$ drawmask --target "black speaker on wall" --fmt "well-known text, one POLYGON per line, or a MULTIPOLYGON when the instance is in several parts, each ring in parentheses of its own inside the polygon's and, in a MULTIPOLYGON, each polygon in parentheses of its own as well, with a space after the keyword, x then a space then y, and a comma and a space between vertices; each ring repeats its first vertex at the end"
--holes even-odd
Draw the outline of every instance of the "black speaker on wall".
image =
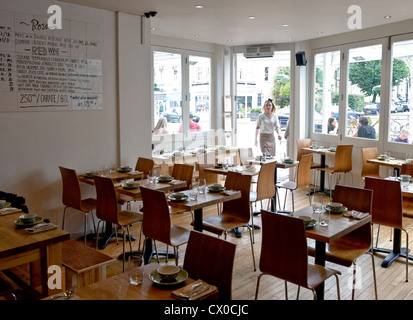
POLYGON ((296 65, 299 66, 306 66, 307 62, 305 55, 305 52, 303 51, 301 52, 297 52, 296 55, 296 65))

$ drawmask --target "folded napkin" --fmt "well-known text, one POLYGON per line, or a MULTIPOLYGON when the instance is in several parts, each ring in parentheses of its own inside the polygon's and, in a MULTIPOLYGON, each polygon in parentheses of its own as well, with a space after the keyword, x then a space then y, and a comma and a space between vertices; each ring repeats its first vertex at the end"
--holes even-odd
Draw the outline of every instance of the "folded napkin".
POLYGON ((169 184, 174 185, 179 184, 185 181, 177 180, 173 180, 169 182, 169 184))
POLYGON ((370 214, 368 213, 364 213, 353 210, 352 210, 344 213, 343 216, 360 220, 368 216, 370 214))
POLYGON ((126 174, 131 175, 142 173, 141 171, 131 171, 126 174))
POLYGON ((222 194, 230 196, 228 195, 231 195, 237 193, 241 192, 240 191, 232 190, 225 190, 221 192, 222 194))
POLYGON ((21 209, 16 208, 12 207, 8 207, 6 208, 0 209, 0 215, 4 215, 18 212, 21 212, 21 209))
POLYGON ((37 233, 45 231, 50 230, 57 228, 57 225, 56 225, 49 223, 41 223, 32 227, 26 228, 25 229, 26 231, 30 233, 37 233))
POLYGON ((212 293, 217 290, 217 287, 209 284, 200 279, 184 287, 175 290, 170 294, 176 298, 181 299, 185 299, 196 300, 208 295, 212 293))

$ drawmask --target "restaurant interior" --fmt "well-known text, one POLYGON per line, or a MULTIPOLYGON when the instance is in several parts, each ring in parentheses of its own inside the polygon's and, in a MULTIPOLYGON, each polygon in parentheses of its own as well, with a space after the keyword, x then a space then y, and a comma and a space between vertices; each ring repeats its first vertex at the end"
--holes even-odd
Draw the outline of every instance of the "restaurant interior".
POLYGON ((356 1, 360 5, 296 2, 287 5, 280 1, 257 0, 253 5, 243 1, 180 1, 166 4, 162 1, 24 0, 0 0, 0 144, 1 148, 0 217, 0 234, 0 300, 245 300, 399 300, 412 300, 413 296, 409 234, 413 228, 413 138, 409 132, 413 64, 413 2, 356 1), (261 109, 269 98, 279 111, 289 109, 286 123, 277 115, 281 128, 275 154, 267 154, 254 141, 256 126, 253 109, 261 109), (263 75, 262 59, 283 56, 283 67, 274 67, 275 80, 240 85, 248 71, 240 67, 244 61, 253 62, 263 75), (288 71, 288 95, 273 88, 288 71), (372 137, 361 136, 362 118, 375 133, 372 137), (157 133, 157 123, 165 118, 168 133, 157 133), (207 91, 200 66, 208 61, 207 91), (142 278, 132 283, 130 270, 138 270, 142 278), (178 88, 162 79, 169 76, 180 84, 178 88), (337 125, 333 130, 329 126, 331 116, 337 125), (408 140, 401 141, 404 132, 408 140))

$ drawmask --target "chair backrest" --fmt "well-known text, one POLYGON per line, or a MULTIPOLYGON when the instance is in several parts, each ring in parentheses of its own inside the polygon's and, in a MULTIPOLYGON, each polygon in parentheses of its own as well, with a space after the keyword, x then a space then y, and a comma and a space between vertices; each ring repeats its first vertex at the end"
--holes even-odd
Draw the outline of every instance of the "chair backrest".
POLYGON ((192 179, 194 170, 194 166, 192 165, 175 163, 173 167, 172 174, 173 178, 177 180, 186 181, 188 187, 184 188, 178 190, 181 190, 190 189, 192 185, 192 179))
POLYGON ((119 224, 118 219, 118 203, 117 194, 111 179, 107 177, 98 176, 94 176, 94 180, 96 189, 97 202, 96 207, 96 216, 101 220, 109 222, 115 224, 119 224))
MULTIPOLYGON (((373 191, 369 189, 365 189, 348 186, 336 185, 333 196, 333 202, 341 203, 350 210, 354 210, 365 213, 367 212, 371 214, 372 212, 373 195, 373 191)), ((369 247, 371 243, 371 229, 370 224, 365 224, 365 225, 340 238, 341 240, 352 239, 357 239, 358 245, 363 244, 367 247, 369 247)))
POLYGON ((307 152, 302 150, 302 148, 307 148, 311 146, 312 144, 312 140, 310 139, 298 139, 296 140, 297 146, 297 161, 301 161, 301 159, 302 155, 307 154, 307 152))
POLYGON ((240 148, 239 150, 240 164, 242 165, 246 164, 247 161, 250 160, 254 159, 254 157, 253 153, 252 148, 240 148))
POLYGON ((311 183, 311 173, 312 155, 310 154, 306 154, 301 156, 301 159, 298 165, 297 172, 297 189, 305 186, 309 186, 311 183))
POLYGON ((191 278, 196 279, 201 279, 208 283, 217 287, 219 291, 219 300, 231 300, 232 296, 232 277, 236 245, 225 240, 195 231, 191 231, 185 254, 183 267, 188 273, 191 278))
POLYGON ((170 216, 169 209, 166 198, 165 193, 161 191, 151 189, 141 186, 141 192, 143 204, 143 233, 146 237, 163 242, 163 243, 170 244, 171 234, 171 221, 170 216))
POLYGON ((400 174, 402 174, 411 175, 413 178, 413 165, 411 164, 407 164, 403 163, 402 166, 401 171, 400 169, 400 174))
POLYGON ((352 169, 352 155, 353 145, 338 145, 336 148, 334 166, 334 172, 350 172, 352 169))
POLYGON ((365 177, 365 189, 373 190, 372 220, 372 223, 384 225, 402 229, 402 218, 403 202, 400 182, 395 180, 390 180, 371 177, 365 177))
POLYGON ((286 215, 271 212, 265 210, 261 210, 262 224, 262 237, 260 263, 259 266, 261 272, 266 273, 304 287, 308 287, 307 277, 308 265, 307 243, 304 224, 302 219, 286 215))
POLYGON ((153 169, 154 165, 154 161, 151 159, 147 158, 139 157, 136 164, 135 169, 136 171, 140 171, 144 173, 144 178, 147 178, 149 171, 153 169))
POLYGON ((276 161, 263 163, 262 162, 260 171, 258 175, 256 191, 257 193, 257 201, 264 199, 267 199, 275 195, 275 185, 274 178, 276 167, 276 161))
POLYGON ((75 208, 73 209, 81 210, 81 191, 79 181, 75 170, 59 166, 61 174, 63 186, 62 199, 63 204, 68 207, 75 208))
POLYGON ((370 163, 367 162, 368 159, 376 159, 379 155, 379 153, 377 147, 370 147, 368 148, 363 148, 361 149, 362 153, 362 162, 361 177, 369 176, 378 177, 380 168, 378 164, 370 163))
POLYGON ((241 191, 241 198, 229 201, 223 203, 223 209, 221 214, 227 214, 236 215, 240 218, 248 222, 250 218, 250 208, 249 201, 252 175, 244 175, 240 173, 229 171, 226 178, 225 182, 225 186, 227 190, 237 190, 241 191))

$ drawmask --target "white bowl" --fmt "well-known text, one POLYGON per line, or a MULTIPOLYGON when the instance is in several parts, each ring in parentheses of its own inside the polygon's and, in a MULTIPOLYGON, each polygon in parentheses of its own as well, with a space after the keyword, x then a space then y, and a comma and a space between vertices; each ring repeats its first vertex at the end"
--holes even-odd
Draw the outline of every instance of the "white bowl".
POLYGON ((301 218, 304 222, 308 222, 312 220, 310 216, 299 216, 299 218, 301 218))
POLYGON ((157 270, 162 280, 170 281, 176 278, 180 270, 181 269, 177 266, 171 265, 166 265, 159 267, 157 270))
POLYGON ((26 213, 28 214, 24 214, 19 217, 22 222, 25 223, 30 223, 34 221, 36 219, 37 215, 33 213, 26 213))
POLYGON ((327 204, 329 205, 328 206, 331 208, 339 208, 343 206, 343 205, 344 204, 335 202, 331 202, 327 204))

